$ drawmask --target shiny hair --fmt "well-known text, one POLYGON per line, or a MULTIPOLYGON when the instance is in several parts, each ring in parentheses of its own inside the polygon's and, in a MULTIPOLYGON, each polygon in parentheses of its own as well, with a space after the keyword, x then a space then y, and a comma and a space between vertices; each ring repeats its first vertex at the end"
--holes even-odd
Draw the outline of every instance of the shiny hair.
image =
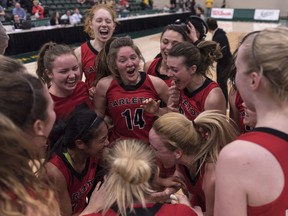
POLYGON ((45 121, 48 118, 47 113, 48 102, 44 94, 44 88, 46 88, 39 79, 32 75, 27 73, 23 74, 16 74, 0 73, 0 112, 10 118, 14 124, 15 124, 24 131, 31 128, 35 121, 38 119, 45 121))
POLYGON ((36 73, 40 80, 42 81, 49 86, 51 83, 51 81, 47 74, 45 70, 48 70, 49 73, 52 73, 53 67, 53 63, 57 57, 61 56, 62 55, 71 54, 75 56, 76 57, 74 52, 73 49, 66 45, 59 44, 52 42, 48 42, 43 45, 40 50, 37 62, 37 66, 36 73))
POLYGON ((39 160, 35 159, 35 149, 28 140, 25 133, 13 124, 11 120, 1 113, 0 114, 0 140, 1 144, 0 153, 0 191, 1 189, 0 198, 0 215, 11 216, 18 216, 29 215, 28 212, 32 211, 34 216, 59 216, 60 212, 58 204, 53 193, 35 174, 32 170, 32 166, 38 168, 43 163, 39 160))
POLYGON ((145 207, 145 198, 154 191, 151 186, 157 172, 156 159, 150 147, 140 140, 129 139, 127 140, 123 140, 117 141, 108 154, 106 158, 107 163, 107 167, 109 171, 107 181, 103 183, 109 193, 106 199, 103 211, 104 213, 112 206, 116 204, 118 207, 120 215, 126 216, 126 209, 128 206, 132 212, 133 210, 133 204, 138 201, 145 207))
POLYGON ((189 38, 185 29, 182 25, 176 24, 170 24, 166 26, 163 30, 161 34, 160 39, 161 40, 165 32, 169 30, 174 31, 178 33, 182 36, 184 42, 185 41, 191 41, 191 39, 189 38))
POLYGON ((101 9, 103 9, 109 12, 111 16, 114 23, 118 23, 117 19, 117 15, 114 9, 105 4, 96 4, 98 5, 94 5, 91 9, 87 10, 86 15, 85 21, 84 24, 84 32, 86 32, 89 36, 89 37, 94 39, 95 37, 93 30, 91 28, 92 22, 95 12, 101 9))
POLYGON ((0 55, 0 72, 11 73, 27 73, 27 70, 23 63, 19 60, 11 58, 6 56, 0 55))
POLYGON ((237 138, 238 132, 235 128, 229 121, 229 117, 220 113, 216 110, 208 110, 199 114, 194 121, 191 121, 183 115, 179 113, 171 112, 160 117, 154 122, 153 127, 156 133, 166 141, 165 145, 169 151, 174 151, 179 148, 187 155, 193 155, 194 157, 190 164, 194 164, 200 160, 202 165, 205 161, 216 163, 219 152, 224 146, 237 138))
POLYGON ((119 49, 123 47, 130 47, 135 51, 137 55, 140 60, 144 61, 144 57, 143 57, 139 48, 134 44, 133 40, 129 37, 120 37, 118 38, 117 38, 111 43, 109 52, 107 58, 107 60, 108 66, 112 74, 117 80, 121 80, 121 78, 118 70, 116 66, 116 60, 119 49))
POLYGON ((183 62, 186 67, 190 67, 196 64, 197 68, 196 74, 197 73, 205 76, 210 72, 210 68, 213 67, 213 63, 219 59, 222 58, 221 48, 219 44, 213 41, 202 41, 197 44, 197 46, 193 45, 191 42, 183 41, 185 42, 178 43, 173 46, 170 50, 168 54, 170 56, 175 57, 179 57, 183 56, 184 58, 184 62, 183 62))
POLYGON ((108 55, 111 43, 117 38, 113 37, 106 41, 104 46, 102 50, 99 52, 95 61, 96 75, 96 76, 95 80, 93 84, 95 87, 100 79, 108 76, 112 74, 108 66, 107 59, 107 55, 108 55))
POLYGON ((288 29, 285 27, 277 27, 263 30, 259 32, 251 33, 244 38, 241 44, 239 49, 243 50, 243 56, 249 68, 248 67, 247 73, 250 73, 254 71, 257 71, 267 79, 270 85, 270 88, 274 95, 279 98, 279 100, 287 99, 288 91, 288 29))

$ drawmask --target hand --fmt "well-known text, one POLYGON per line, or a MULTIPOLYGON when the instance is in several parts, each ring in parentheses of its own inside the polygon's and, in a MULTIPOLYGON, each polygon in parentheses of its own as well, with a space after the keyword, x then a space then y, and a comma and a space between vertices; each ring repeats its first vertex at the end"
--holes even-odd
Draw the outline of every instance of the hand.
POLYGON ((157 113, 159 110, 160 104, 160 100, 156 101, 151 98, 144 100, 142 104, 139 106, 145 110, 143 111, 145 111, 152 114, 157 115, 157 113))
POLYGON ((170 199, 171 199, 171 203, 173 204, 177 204, 179 203, 187 206, 193 209, 193 210, 197 215, 198 216, 203 216, 203 213, 201 207, 197 206, 191 207, 191 204, 189 200, 186 195, 175 193, 173 194, 171 194, 170 199))
POLYGON ((158 192, 152 193, 150 197, 151 200, 155 202, 165 202, 169 201, 170 197, 171 194, 176 193, 177 190, 173 188, 166 188, 165 190, 158 192))
POLYGON ((168 95, 169 97, 167 106, 169 110, 175 112, 179 112, 179 106, 181 97, 180 96, 180 91, 176 85, 174 80, 173 82, 172 80, 171 85, 168 90, 168 95))
POLYGON ((191 22, 188 22, 187 27, 189 31, 189 33, 187 32, 188 37, 192 40, 193 44, 195 42, 199 39, 197 36, 197 31, 194 26, 191 22))
MULTIPOLYGON (((107 199, 105 198, 108 196, 107 193, 104 183, 103 182, 103 185, 101 181, 99 181, 96 186, 94 190, 91 195, 89 202, 85 209, 83 210, 79 216, 82 216, 87 214, 96 213, 100 212, 102 210, 105 203, 107 199)), ((106 177, 104 177, 104 182, 106 179, 106 177)))
POLYGON ((89 90, 89 98, 92 102, 94 97, 95 91, 95 87, 91 87, 89 90))
POLYGON ((173 187, 177 192, 181 187, 181 186, 185 184, 183 180, 177 176, 169 176, 171 177, 163 178, 159 177, 156 179, 156 183, 157 185, 162 187, 167 188, 173 187))

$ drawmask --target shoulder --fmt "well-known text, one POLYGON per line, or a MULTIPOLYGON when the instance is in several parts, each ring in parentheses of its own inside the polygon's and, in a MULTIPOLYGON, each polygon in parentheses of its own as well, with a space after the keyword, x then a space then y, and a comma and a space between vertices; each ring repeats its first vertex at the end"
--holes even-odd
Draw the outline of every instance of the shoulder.
POLYGON ((81 46, 77 47, 74 51, 75 54, 78 60, 78 62, 81 62, 81 46))
POLYGON ((164 90, 165 91, 167 90, 168 92, 168 87, 166 83, 160 78, 152 75, 147 74, 147 75, 150 79, 151 80, 153 85, 158 93, 164 90))
POLYGON ((154 60, 150 60, 146 62, 144 66, 144 70, 147 74, 149 67, 150 69, 150 66, 153 61, 154 60))
POLYGON ((45 168, 44 168, 46 172, 45 174, 46 174, 49 179, 53 182, 57 183, 66 184, 66 180, 63 173, 57 166, 50 162, 48 162, 47 164, 46 162, 45 168))
POLYGON ((106 93, 111 84, 113 80, 113 76, 111 75, 106 77, 105 77, 99 80, 96 86, 96 92, 101 92, 106 93))

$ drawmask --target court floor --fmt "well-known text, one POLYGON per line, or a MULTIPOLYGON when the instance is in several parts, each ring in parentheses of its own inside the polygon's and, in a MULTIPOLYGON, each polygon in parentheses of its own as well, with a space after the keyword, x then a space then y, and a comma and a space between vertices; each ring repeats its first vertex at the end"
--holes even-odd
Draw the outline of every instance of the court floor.
MULTIPOLYGON (((230 44, 232 53, 234 51, 238 44, 240 40, 246 33, 257 30, 261 30, 266 28, 275 27, 281 24, 273 23, 266 23, 242 22, 220 21, 218 21, 218 26, 226 31, 230 44)), ((159 42, 160 38, 160 34, 154 34, 152 35, 151 35, 134 39, 135 42, 139 47, 145 59, 146 60, 150 60, 154 58, 159 52, 159 48, 160 44, 159 42)), ((31 62, 33 63, 29 63, 25 64, 30 74, 35 74, 36 68, 36 62, 31 62)), ((207 40, 211 39, 211 35, 209 33, 206 38, 207 40)), ((215 79, 214 75, 212 79, 215 79)))

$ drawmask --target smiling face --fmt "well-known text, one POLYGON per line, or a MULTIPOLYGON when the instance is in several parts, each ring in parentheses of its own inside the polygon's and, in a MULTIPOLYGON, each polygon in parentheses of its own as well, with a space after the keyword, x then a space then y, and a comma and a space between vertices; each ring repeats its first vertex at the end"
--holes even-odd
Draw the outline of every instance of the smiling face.
POLYGON ((182 56, 176 57, 170 56, 169 55, 167 59, 167 63, 168 71, 167 69, 168 76, 172 78, 175 82, 176 87, 181 90, 183 89, 191 84, 192 76, 196 71, 196 67, 193 65, 192 67, 188 68, 184 63, 185 58, 182 56))
POLYGON ((160 42, 160 49, 162 57, 164 61, 168 61, 167 60, 168 53, 172 46, 176 44, 177 43, 182 42, 184 41, 183 36, 179 33, 175 31, 171 30, 166 30, 163 34, 161 39, 160 42))
POLYGON ((64 54, 55 58, 53 62, 53 66, 52 71, 47 74, 50 79, 51 79, 52 85, 50 88, 55 94, 55 91, 57 95, 63 96, 67 96, 73 93, 73 92, 76 87, 77 83, 80 79, 81 74, 76 56, 72 54, 64 54))
POLYGON ((115 23, 113 20, 113 18, 109 11, 106 10, 102 8, 101 8, 94 11, 94 15, 91 22, 90 27, 93 32, 94 38, 99 41, 103 43, 104 43, 109 39, 111 38, 115 29, 115 23))
POLYGON ((176 165, 176 158, 174 152, 171 151, 165 146, 164 139, 156 133, 156 131, 152 128, 149 133, 149 139, 150 145, 154 152, 156 157, 159 159, 165 168, 170 168, 176 165))
POLYGON ((128 46, 124 46, 118 49, 115 61, 117 69, 121 78, 122 82, 126 85, 134 85, 138 83, 140 78, 139 68, 140 60, 140 59, 136 52, 132 47, 128 46))
POLYGON ((97 137, 96 135, 92 140, 90 140, 88 147, 87 145, 86 152, 91 156, 101 156, 102 152, 103 153, 105 146, 106 148, 109 144, 108 137, 108 131, 107 126, 104 121, 102 121, 97 129, 95 133, 97 133, 97 137))

